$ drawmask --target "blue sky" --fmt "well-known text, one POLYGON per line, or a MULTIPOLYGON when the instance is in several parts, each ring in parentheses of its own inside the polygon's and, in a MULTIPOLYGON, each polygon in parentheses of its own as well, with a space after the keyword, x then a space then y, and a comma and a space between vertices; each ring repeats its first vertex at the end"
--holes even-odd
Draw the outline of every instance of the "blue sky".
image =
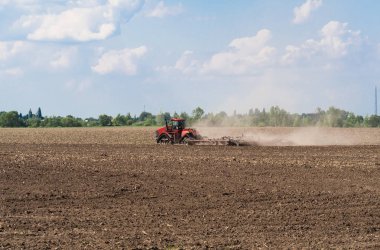
POLYGON ((275 104, 291 112, 313 112, 317 107, 326 108, 334 106, 365 115, 374 113, 374 85, 380 85, 380 14, 380 1, 370 0, 291 0, 285 1, 265 0, 211 0, 171 1, 149 0, 54 0, 50 1, 34 0, 0 0, 0 110, 16 110, 26 113, 31 107, 34 112, 40 106, 45 115, 73 115, 82 117, 97 116, 102 113, 114 115, 127 113, 138 114, 144 109, 153 113, 164 111, 191 112, 197 105, 209 112, 225 111, 245 113, 251 108, 267 108, 275 104))

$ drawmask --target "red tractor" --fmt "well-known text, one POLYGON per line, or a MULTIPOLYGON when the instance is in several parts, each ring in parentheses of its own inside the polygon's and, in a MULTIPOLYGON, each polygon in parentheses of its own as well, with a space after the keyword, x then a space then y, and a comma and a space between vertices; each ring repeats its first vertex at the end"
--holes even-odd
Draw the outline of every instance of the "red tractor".
POLYGON ((157 143, 166 144, 175 144, 198 145, 215 145, 238 146, 244 146, 255 145, 254 143, 246 141, 241 137, 236 138, 225 136, 221 138, 215 139, 202 138, 202 136, 194 129, 185 127, 185 120, 180 118, 173 118, 168 122, 166 119, 165 123, 167 124, 163 127, 156 130, 155 135, 157 143))
POLYGON ((167 120, 165 121, 166 125, 156 130, 155 135, 157 143, 168 144, 188 144, 190 140, 198 140, 202 138, 200 136, 195 129, 185 127, 185 119, 177 118, 173 118, 168 122, 167 120))

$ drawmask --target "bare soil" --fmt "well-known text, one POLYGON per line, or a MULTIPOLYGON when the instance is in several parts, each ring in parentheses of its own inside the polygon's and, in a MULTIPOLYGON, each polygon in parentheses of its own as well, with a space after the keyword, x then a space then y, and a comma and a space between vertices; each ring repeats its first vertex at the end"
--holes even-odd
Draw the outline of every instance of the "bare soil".
MULTIPOLYGON (((362 136, 363 140, 356 145, 272 146, 248 147, 155 145, 153 138, 153 128, 88 128, 82 129, 0 129, 0 248, 49 249, 97 248, 128 249, 166 248, 203 249, 209 248, 222 249, 283 248, 380 248, 380 129, 361 129, 325 130, 332 134, 341 134, 348 139, 362 136)), ((263 131, 268 134, 288 135, 293 129, 271 129, 263 131)), ((253 133, 265 129, 248 129, 253 133)), ((233 133, 240 133, 237 128, 233 133)))

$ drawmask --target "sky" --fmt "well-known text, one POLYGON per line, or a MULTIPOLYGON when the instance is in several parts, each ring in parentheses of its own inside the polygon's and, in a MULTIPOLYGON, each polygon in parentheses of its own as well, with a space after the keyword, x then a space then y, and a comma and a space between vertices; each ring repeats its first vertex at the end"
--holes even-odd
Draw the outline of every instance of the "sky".
POLYGON ((34 113, 40 106, 44 115, 72 115, 85 118, 105 113, 111 115, 132 113, 138 115, 144 110, 156 114, 160 112, 190 112, 198 106, 209 112, 247 113, 251 108, 267 108, 277 105, 290 112, 305 113, 313 112, 319 107, 323 109, 333 106, 363 115, 374 114, 374 87, 380 85, 380 1, 371 0, 209 0, 53 0, 0 0, 0 110, 27 113, 30 107, 34 113))

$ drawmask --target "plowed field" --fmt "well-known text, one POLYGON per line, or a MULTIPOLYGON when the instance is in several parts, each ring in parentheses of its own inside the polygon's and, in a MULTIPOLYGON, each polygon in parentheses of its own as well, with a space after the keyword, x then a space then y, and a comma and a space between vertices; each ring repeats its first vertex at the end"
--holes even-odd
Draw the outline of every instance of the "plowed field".
MULTIPOLYGON (((316 131, 311 129, 265 128, 261 129, 235 128, 227 131, 232 135, 243 133, 249 134, 267 146, 247 147, 156 145, 153 138, 153 128, 84 128, 80 129, 0 129, 0 248, 25 249, 70 249, 77 248, 100 249, 144 249, 148 248, 195 249, 213 248, 217 249, 296 248, 380 248, 380 129, 324 129, 316 131)), ((221 134, 223 129, 204 129, 205 133, 221 134)))

